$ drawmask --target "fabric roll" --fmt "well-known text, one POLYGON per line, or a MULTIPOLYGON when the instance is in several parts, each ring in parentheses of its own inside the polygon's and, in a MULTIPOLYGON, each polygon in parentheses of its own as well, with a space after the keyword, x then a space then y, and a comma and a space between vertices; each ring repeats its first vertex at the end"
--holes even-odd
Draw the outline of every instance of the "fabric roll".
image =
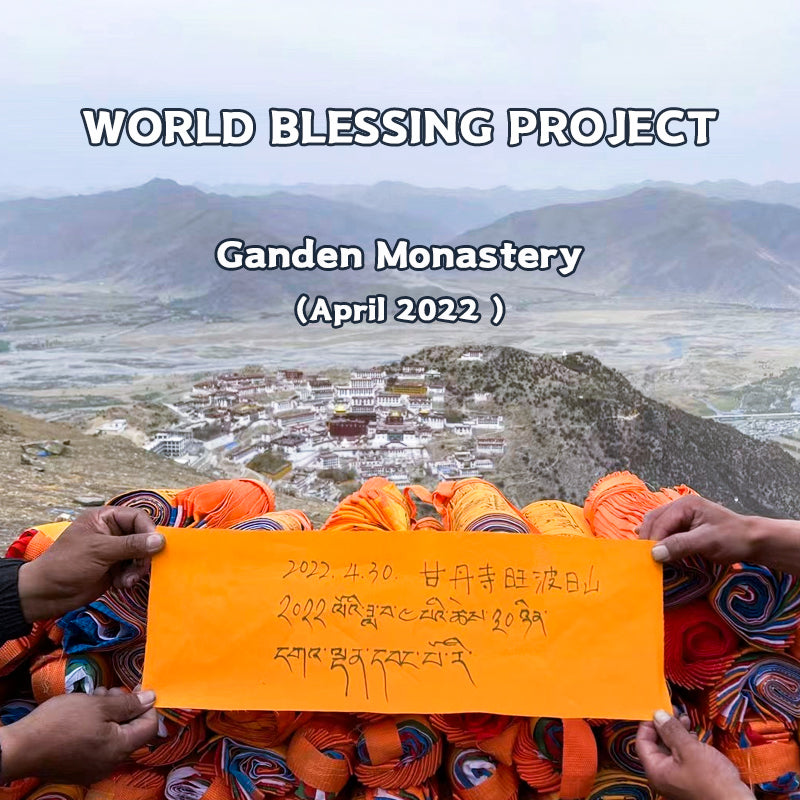
POLYGON ((529 504, 522 508, 522 513, 533 528, 542 534, 551 535, 574 535, 588 537, 593 537, 593 533, 585 517, 584 510, 580 507, 572 504, 554 500, 542 500, 529 504))
POLYGON ((485 531, 523 533, 537 533, 519 509, 510 502, 493 484, 478 478, 466 478, 455 481, 441 482, 433 493, 420 486, 412 486, 405 490, 407 496, 413 493, 423 501, 433 506, 440 515, 446 530, 459 531, 485 531))
POLYGON ((430 516, 419 519, 413 523, 412 528, 414 530, 430 530, 443 531, 446 529, 440 520, 430 516))
POLYGON ((215 733, 222 735, 249 746, 268 748, 285 743, 293 733, 312 718, 312 714, 304 712, 244 711, 211 711, 206 714, 206 726, 215 733))
POLYGON ((47 523, 24 531, 9 547, 6 553, 6 558, 22 559, 30 561, 36 558, 46 551, 59 536, 70 526, 70 522, 47 523))
POLYGON ((411 529, 415 513, 414 504, 394 484, 382 477, 374 477, 366 481, 359 490, 353 493, 340 502, 323 525, 321 530, 330 530, 343 527, 356 531, 401 531, 411 529))
POLYGON ((519 792, 519 779, 511 767, 500 762, 487 753, 476 748, 454 749, 447 761, 447 774, 453 796, 456 800, 516 800, 519 792))
POLYGON ((126 765, 118 770, 109 777, 98 782, 89 787, 84 800, 161 800, 165 785, 165 777, 156 771, 126 765))
POLYGON ((313 530, 313 525, 304 512, 294 509, 279 511, 273 511, 254 518, 242 521, 230 527, 235 530, 282 530, 289 531, 293 530, 300 531, 313 530))
POLYGON ((135 644, 125 647, 118 648, 111 651, 111 663, 114 672, 124 686, 131 690, 141 684, 144 662, 145 644, 135 644))
POLYGON ((664 608, 672 608, 689 603, 700 598, 705 598, 718 578, 719 567, 698 556, 692 556, 680 561, 663 564, 664 608))
POLYGON ((199 762, 195 763, 182 764, 171 769, 166 778, 164 796, 166 800, 232 800, 231 792, 222 776, 218 774, 215 765, 199 762))
POLYGON ((779 722, 756 720, 746 720, 738 734, 722 731, 718 743, 719 749, 739 770, 743 782, 752 787, 771 794, 789 794, 800 790, 800 748, 792 732, 779 722))
POLYGON ((267 514, 275 509, 275 493, 267 484, 251 479, 234 479, 217 481, 177 492, 175 496, 175 505, 182 509, 184 516, 183 527, 230 528, 235 524, 267 514))
POLYGON ((153 520, 155 524, 160 526, 181 527, 185 519, 185 514, 183 509, 177 506, 176 501, 177 492, 169 490, 153 490, 139 489, 122 493, 108 501, 108 505, 115 506, 129 507, 144 510, 153 520))
POLYGON ((466 713, 461 714, 430 715, 430 720, 432 725, 445 736, 448 742, 460 748, 476 748, 492 756, 509 767, 513 761, 513 748, 522 722, 517 718, 491 714, 466 713))
POLYGON ((35 789, 27 796, 27 800, 84 800, 87 791, 86 787, 75 785, 50 783, 42 785, 35 789))
POLYGON ((48 631, 53 626, 53 622, 36 622, 32 625, 30 634, 20 638, 4 642, 0 647, 0 677, 7 676, 35 654, 43 642, 48 639, 48 631))
POLYGON ((7 726, 14 723, 25 717, 35 709, 37 704, 32 700, 25 698, 13 698, 5 702, 0 708, 0 726, 7 726))
POLYGON ((137 621, 120 611, 104 599, 100 599, 84 607, 67 613, 57 623, 63 634, 62 645, 65 652, 70 655, 88 651, 101 651, 132 644, 143 638, 145 628, 137 621))
POLYGON ((211 746, 216 748, 217 765, 229 788, 234 800, 263 800, 264 796, 275 797, 284 797, 293 793, 297 785, 296 779, 286 763, 286 749, 281 746, 270 748, 253 747, 226 737, 222 737, 217 741, 212 741, 211 746))
POLYGON ((519 775, 530 787, 543 794, 558 792, 562 800, 578 800, 586 795, 592 786, 597 770, 598 761, 597 746, 593 731, 584 719, 533 718, 525 721, 521 728, 514 747, 513 758, 519 775))
POLYGON ((695 601, 689 604, 667 609, 664 613, 664 646, 665 674, 668 680, 687 689, 699 689, 713 686, 724 674, 734 661, 739 649, 739 641, 735 634, 705 601, 695 601))
POLYGON ((332 800, 344 789, 351 777, 354 765, 357 738, 353 724, 346 719, 327 715, 318 715, 294 733, 288 747, 287 764, 299 783, 295 795, 302 800, 332 800))
POLYGON ((39 784, 39 780, 35 778, 26 778, 4 783, 0 783, 0 800, 22 800, 28 796, 39 784))
POLYGON ((101 687, 110 688, 113 684, 112 671, 108 662, 101 654, 83 653, 69 656, 60 649, 39 657, 31 664, 30 670, 32 691, 36 702, 40 704, 57 695, 73 693, 93 694, 96 688, 101 687))
POLYGON ((610 474, 599 480, 592 488, 587 496, 584 506, 584 513, 594 535, 599 538, 616 539, 638 539, 636 530, 648 512, 688 494, 697 494, 692 490, 684 486, 673 489, 663 489, 657 492, 651 491, 639 477, 630 472, 624 471, 610 474))
POLYGON ((602 729, 602 740, 604 748, 610 760, 616 767, 625 772, 643 776, 646 772, 637 753, 635 744, 638 727, 637 722, 617 721, 607 723, 602 729))
POLYGON ((154 741, 134 752, 131 757, 138 764, 149 767, 161 767, 175 764, 191 756, 205 740, 207 735, 206 728, 202 717, 197 716, 185 724, 177 723, 158 712, 158 735, 154 741))
POLYGON ((750 649, 741 654, 734 662, 708 696, 709 712, 718 726, 726 730, 740 731, 748 718, 779 722, 791 730, 795 730, 800 712, 800 663, 789 656, 750 649))
POLYGON ((729 567, 712 589, 709 599, 716 611, 742 638, 755 647, 771 650, 785 650, 793 641, 800 619, 800 580, 788 574, 775 572, 763 566, 747 564, 737 564, 729 567))
POLYGON ((395 789, 391 790, 383 788, 373 788, 357 785, 353 788, 352 800, 438 800, 439 794, 435 781, 430 781, 420 786, 395 789))
POLYGON ((593 786, 587 796, 585 800, 653 800, 656 796, 644 777, 617 770, 601 770, 597 775, 593 786))
POLYGON ((357 743, 355 773, 358 780, 366 786, 390 790, 421 785, 433 777, 442 761, 442 744, 440 736, 424 716, 392 716, 377 722, 364 725, 357 743))

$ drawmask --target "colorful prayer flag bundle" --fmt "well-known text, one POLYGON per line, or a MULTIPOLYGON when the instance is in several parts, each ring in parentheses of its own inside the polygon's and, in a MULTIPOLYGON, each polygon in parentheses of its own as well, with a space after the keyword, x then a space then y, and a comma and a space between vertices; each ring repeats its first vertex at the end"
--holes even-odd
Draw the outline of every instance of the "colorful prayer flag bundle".
MULTIPOLYGON (((626 721, 507 717, 483 713, 419 715, 317 714, 301 711, 214 711, 159 708, 159 736, 110 777, 88 788, 19 781, 0 787, 0 800, 265 800, 286 797, 309 800, 497 800, 535 797, 544 800, 653 800, 635 749, 636 723, 626 721)), ((800 581, 756 565, 739 565, 723 570, 697 557, 664 566, 665 673, 678 714, 687 714, 700 739, 724 751, 761 798, 800 800, 800 748, 797 742, 800 699, 800 644, 794 635, 800 624, 800 581)), ((384 478, 374 478, 340 502, 321 529, 347 528, 355 531, 460 530, 632 539, 647 512, 693 492, 685 486, 652 490, 636 476, 626 472, 609 475, 594 484, 583 507, 544 499, 518 508, 491 483, 475 478, 440 483, 433 491, 414 485, 403 490, 384 478), (415 498, 435 508, 430 516, 418 516, 415 498)), ((141 680, 147 624, 148 580, 126 590, 110 589, 94 602, 59 619, 35 624, 29 636, 0 645, 0 726, 14 723, 52 695, 121 685, 135 691, 141 680)), ((135 490, 116 496, 113 504, 144 509, 159 525, 273 531, 312 530, 310 519, 300 510, 275 510, 273 490, 258 481, 230 479, 180 491, 135 490)), ((9 549, 9 556, 30 560, 44 553, 68 525, 58 524, 28 529, 9 549)))

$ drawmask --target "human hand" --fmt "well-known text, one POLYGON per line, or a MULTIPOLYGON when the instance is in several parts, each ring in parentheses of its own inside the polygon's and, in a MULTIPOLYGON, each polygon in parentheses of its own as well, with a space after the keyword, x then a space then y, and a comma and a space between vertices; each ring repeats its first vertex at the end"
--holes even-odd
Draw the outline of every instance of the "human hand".
POLYGON ((743 516, 698 496, 689 495, 657 508, 647 514, 638 529, 639 538, 661 542, 652 549, 652 557, 659 562, 674 561, 697 554, 721 565, 753 560, 757 545, 758 518, 743 516))
POLYGON ((741 780, 737 768, 721 753, 709 745, 701 743, 680 720, 662 710, 655 713, 653 722, 640 722, 636 743, 636 750, 644 766, 648 780, 657 792, 670 800, 754 800, 754 795, 741 780))
POLYGON ((120 689, 98 690, 93 695, 69 694, 51 698, 18 721, 0 729, 1 768, 3 780, 8 781, 26 777, 36 777, 48 782, 88 785, 110 774, 115 767, 137 749, 155 738, 158 725, 154 706, 155 698, 154 692, 126 693, 120 689))
POLYGON ((152 519, 141 509, 106 506, 81 514, 41 556, 22 566, 19 571, 18 586, 22 611, 27 621, 57 618, 94 600, 113 584, 116 588, 130 587, 146 574, 150 557, 164 547, 164 538, 156 532, 152 519))

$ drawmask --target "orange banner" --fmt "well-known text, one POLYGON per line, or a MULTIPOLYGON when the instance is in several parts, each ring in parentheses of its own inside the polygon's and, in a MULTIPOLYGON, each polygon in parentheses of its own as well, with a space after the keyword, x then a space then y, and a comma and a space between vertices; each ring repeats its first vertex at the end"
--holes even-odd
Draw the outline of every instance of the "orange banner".
POLYGON ((660 566, 650 558, 650 542, 598 540, 565 536, 420 531, 379 533, 233 531, 161 528, 167 539, 166 549, 154 559, 151 581, 144 686, 156 690, 159 706, 229 710, 369 711, 379 713, 487 712, 509 715, 648 719, 656 708, 670 708, 663 672, 662 576, 660 566))

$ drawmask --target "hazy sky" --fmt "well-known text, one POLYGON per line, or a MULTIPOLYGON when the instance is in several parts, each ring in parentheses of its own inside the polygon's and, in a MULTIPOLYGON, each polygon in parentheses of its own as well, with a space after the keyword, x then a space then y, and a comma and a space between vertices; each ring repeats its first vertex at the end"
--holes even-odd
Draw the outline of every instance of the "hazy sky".
POLYGON ((685 181, 725 178, 800 181, 800 54, 800 3, 796 0, 679 0, 639 3, 628 0, 533 0, 529 2, 412 0, 393 2, 146 0, 129 3, 87 0, 6 3, 0 28, 0 187, 60 187, 73 191, 141 183, 157 175, 190 182, 368 182, 389 179, 440 186, 597 187, 646 178, 685 181), (268 107, 492 107, 502 118, 508 106, 612 109, 616 106, 718 107, 721 119, 712 126, 708 148, 506 147, 502 140, 488 147, 374 148, 269 148, 265 127, 268 107), (78 110, 82 107, 193 107, 249 109, 261 125, 256 139, 246 148, 91 148, 86 140, 78 110))

